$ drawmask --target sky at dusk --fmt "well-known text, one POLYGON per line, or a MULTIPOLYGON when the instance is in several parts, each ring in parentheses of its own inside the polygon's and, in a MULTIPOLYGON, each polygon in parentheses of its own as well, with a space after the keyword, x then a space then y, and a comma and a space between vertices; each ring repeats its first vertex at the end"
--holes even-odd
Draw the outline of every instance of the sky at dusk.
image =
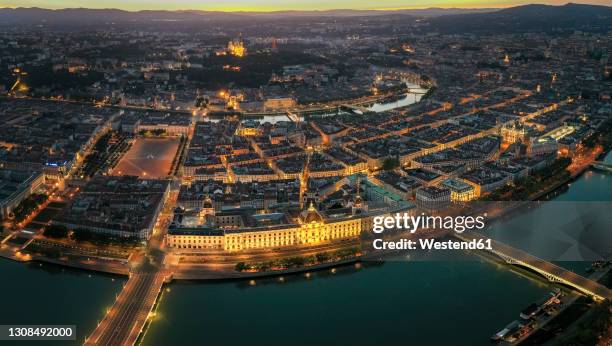
MULTIPOLYGON (((482 8, 491 7, 507 7, 530 3, 541 3, 559 5, 569 2, 571 0, 535 0, 531 1, 511 0, 368 0, 219 0, 215 1, 189 0, 84 0, 77 1, 70 0, 0 0, 0 7, 37 7, 54 9, 83 7, 88 8, 118 8, 126 10, 176 10, 187 9, 225 11, 267 11, 290 10, 318 10, 341 9, 408 9, 434 7, 482 8)), ((586 3, 604 5, 610 5, 610 0, 591 0, 589 1, 571 1, 578 3, 586 3)))

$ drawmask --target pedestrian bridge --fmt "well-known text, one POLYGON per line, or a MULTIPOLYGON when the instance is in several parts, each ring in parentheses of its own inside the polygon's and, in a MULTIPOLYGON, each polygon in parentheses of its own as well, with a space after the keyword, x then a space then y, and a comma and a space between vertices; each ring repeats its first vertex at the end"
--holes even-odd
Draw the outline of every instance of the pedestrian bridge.
POLYGON ((345 104, 341 104, 343 105, 340 105, 340 108, 347 111, 358 114, 365 114, 371 112, 370 110, 364 107, 356 105, 345 104))
POLYGON ((610 164, 603 162, 599 161, 595 161, 590 165, 594 168, 604 171, 608 172, 612 172, 612 164, 610 164))
POLYGON ((287 115, 291 121, 295 122, 293 123, 298 123, 300 122, 300 118, 298 114, 288 111, 287 110, 287 115))
MULTIPOLYGON (((592 280, 586 278, 571 271, 539 258, 521 250, 491 239, 491 250, 486 250, 495 254, 509 264, 518 265, 528 268, 542 275, 551 282, 564 284, 573 288, 580 292, 597 300, 612 300, 612 291, 603 285, 592 280)), ((454 235, 461 240, 468 241, 475 239, 485 239, 483 236, 474 232, 466 231, 460 234, 456 233, 454 235)))

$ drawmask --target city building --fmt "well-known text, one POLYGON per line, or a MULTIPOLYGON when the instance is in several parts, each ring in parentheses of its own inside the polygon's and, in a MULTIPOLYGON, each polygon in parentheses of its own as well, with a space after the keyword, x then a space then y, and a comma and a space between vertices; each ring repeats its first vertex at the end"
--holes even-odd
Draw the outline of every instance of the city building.
POLYGON ((466 202, 474 199, 476 196, 475 190, 473 186, 461 180, 457 179, 447 179, 442 182, 442 186, 449 189, 451 193, 450 197, 452 202, 466 202))
POLYGON ((296 100, 292 98, 288 97, 282 98, 267 98, 264 103, 263 108, 266 111, 270 111, 290 109, 296 106, 297 104, 296 100))
POLYGON ((171 228, 167 236, 167 242, 170 247, 179 251, 186 249, 222 249, 226 251, 236 251, 294 246, 313 245, 345 239, 357 238, 361 233, 363 221, 361 217, 355 217, 351 215, 339 218, 328 218, 312 204, 299 215, 295 223, 290 223, 284 214, 262 215, 250 215, 246 213, 245 209, 222 212, 215 215, 215 230, 205 228, 197 229, 171 228))
POLYGON ((518 122, 514 122, 507 125, 502 126, 500 130, 500 134, 502 137, 504 143, 512 144, 520 141, 521 142, 526 143, 533 134, 534 130, 532 127, 522 124, 518 122))
POLYGON ((439 209, 445 207, 449 205, 451 201, 451 190, 447 188, 432 186, 425 186, 427 187, 422 187, 416 190, 416 198, 417 206, 426 209, 439 209))
POLYGON ((244 41, 240 38, 236 39, 234 39, 228 42, 227 49, 228 53, 231 55, 238 57, 243 57, 246 55, 247 51, 246 46, 245 48, 244 41))
POLYGON ((558 143, 554 138, 546 136, 542 136, 544 137, 532 138, 527 147, 527 155, 531 157, 544 156, 553 153, 557 153, 558 149, 558 143))
POLYGON ((111 177, 97 176, 91 180, 78 192, 57 217, 53 219, 52 224, 62 225, 75 232, 86 231, 122 238, 148 239, 151 235, 159 213, 169 193, 170 187, 169 180, 141 180, 136 177, 129 176, 111 177))
POLYGON ((41 172, 35 172, 21 171, 6 169, 0 169, 0 220, 10 217, 19 204, 42 187, 45 181, 45 175, 41 172))

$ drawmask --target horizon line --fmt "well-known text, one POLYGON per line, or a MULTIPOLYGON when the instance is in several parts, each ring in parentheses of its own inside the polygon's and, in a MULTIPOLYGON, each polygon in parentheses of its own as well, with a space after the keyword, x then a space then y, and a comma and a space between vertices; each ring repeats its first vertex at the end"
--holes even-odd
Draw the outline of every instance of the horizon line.
POLYGON ((584 5, 612 7, 598 4, 576 3, 570 1, 564 4, 554 5, 556 4, 536 3, 479 7, 473 7, 469 6, 463 7, 459 6, 445 7, 436 6, 420 7, 382 8, 346 8, 324 9, 313 9, 259 10, 211 10, 190 8, 182 9, 125 9, 114 7, 63 7, 57 8, 33 6, 32 7, 16 6, 0 6, 0 10, 9 9, 15 10, 22 9, 35 9, 52 11, 73 10, 113 10, 133 13, 146 12, 196 12, 219 13, 271 13, 280 13, 319 12, 321 13, 343 11, 366 12, 394 12, 416 10, 494 10, 533 5, 539 5, 555 7, 560 7, 572 4, 577 5, 584 5))

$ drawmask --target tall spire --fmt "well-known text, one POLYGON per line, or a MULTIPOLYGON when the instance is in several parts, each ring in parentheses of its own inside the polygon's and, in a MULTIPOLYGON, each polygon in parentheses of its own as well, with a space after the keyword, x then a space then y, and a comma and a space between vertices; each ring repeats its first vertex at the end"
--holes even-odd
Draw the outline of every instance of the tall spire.
POLYGON ((355 208, 361 208, 362 206, 362 198, 360 192, 361 189, 360 188, 361 177, 358 176, 357 179, 356 184, 357 194, 356 192, 355 202, 354 204, 355 208))

